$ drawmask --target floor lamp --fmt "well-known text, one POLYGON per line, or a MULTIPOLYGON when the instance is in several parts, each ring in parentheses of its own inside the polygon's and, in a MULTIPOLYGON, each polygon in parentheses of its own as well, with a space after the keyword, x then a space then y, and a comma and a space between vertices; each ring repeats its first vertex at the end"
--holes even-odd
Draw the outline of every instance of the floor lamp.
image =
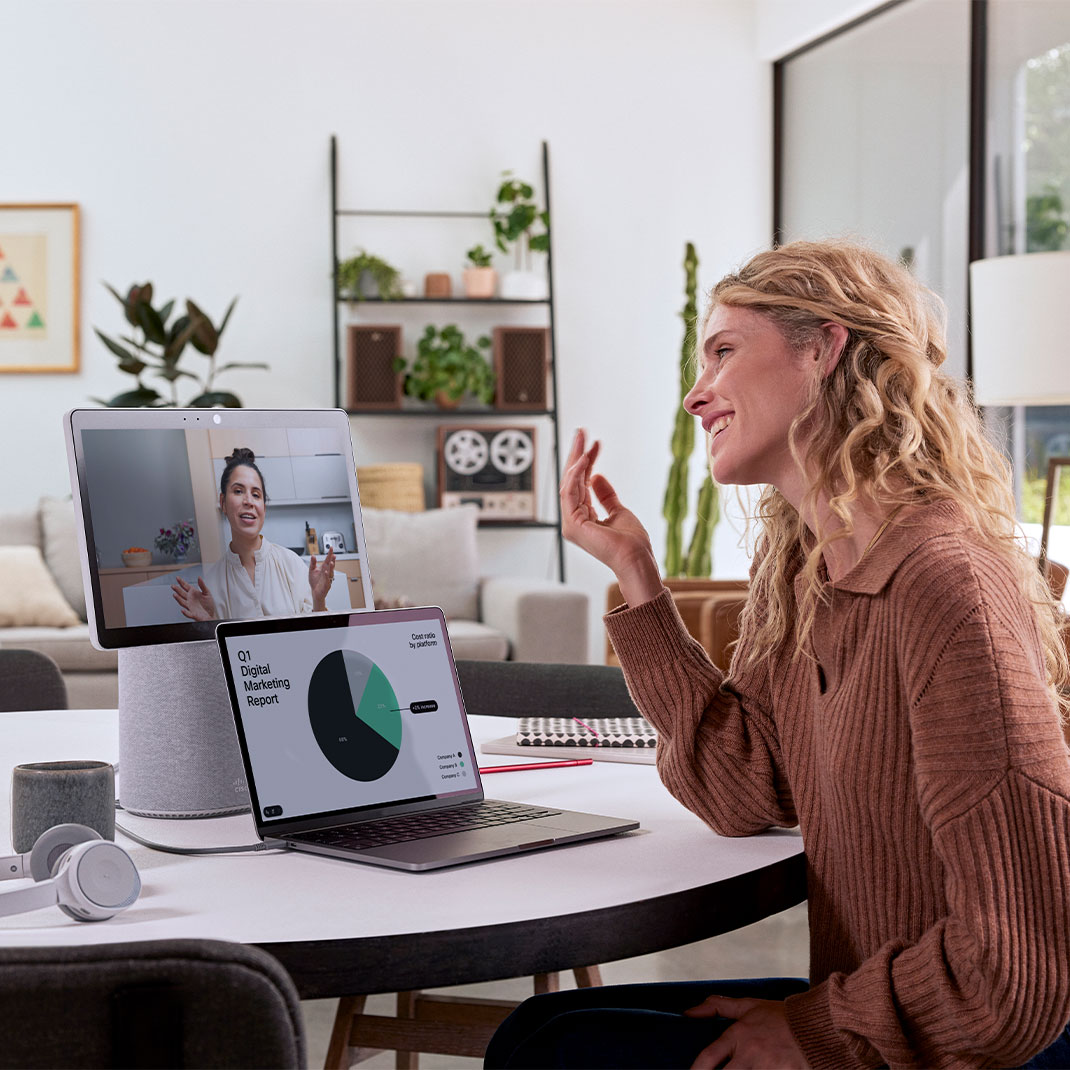
MULTIPOLYGON (((1070 404, 1070 252, 1049 252, 997 257, 976 261, 970 264, 970 301, 974 399, 978 405, 1026 406, 1070 404)), ((1048 465, 1039 563, 1047 575, 1047 545, 1060 469, 1070 465, 1070 457, 1050 457, 1048 465)))

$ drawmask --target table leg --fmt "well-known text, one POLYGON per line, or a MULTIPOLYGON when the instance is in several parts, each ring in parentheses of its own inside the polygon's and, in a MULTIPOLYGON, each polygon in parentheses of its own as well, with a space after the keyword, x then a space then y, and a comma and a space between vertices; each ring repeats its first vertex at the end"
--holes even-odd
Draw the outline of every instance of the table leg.
MULTIPOLYGON (((397 1004, 396 1017, 400 1020, 406 1019, 411 1020, 416 1017, 417 998, 421 993, 412 991, 397 992, 397 1004)), ((419 1057, 417 1052, 397 1050, 395 1064, 396 1070, 418 1070, 419 1064, 419 1057)))
POLYGON ((340 998, 336 1014, 325 1062, 325 1070, 348 1070, 351 1064, 349 1056, 349 1034, 354 1017, 362 1013, 367 997, 362 995, 340 998))
POLYGON ((538 973, 534 975, 534 994, 538 995, 553 992, 559 991, 560 987, 560 976, 558 971, 546 973, 538 973))

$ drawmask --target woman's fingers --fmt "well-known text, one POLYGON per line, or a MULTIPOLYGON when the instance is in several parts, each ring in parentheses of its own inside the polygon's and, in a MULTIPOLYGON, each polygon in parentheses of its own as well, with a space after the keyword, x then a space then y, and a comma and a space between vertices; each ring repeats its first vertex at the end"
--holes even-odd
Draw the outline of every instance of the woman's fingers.
POLYGON ((590 486, 603 509, 610 515, 615 511, 621 508, 621 504, 613 486, 605 476, 598 474, 591 479, 590 486))
MULTIPOLYGON (((600 444, 597 440, 588 450, 572 448, 567 468, 561 483, 560 494, 565 513, 571 513, 585 507, 589 510, 589 519, 595 519, 590 492, 590 475, 591 469, 600 452, 600 444)), ((578 431, 576 445, 580 446, 584 444, 582 433, 578 431)))
POLYGON ((570 450, 565 462, 565 467, 568 468, 584 452, 585 446, 585 433, 583 429, 577 429, 574 436, 570 450))

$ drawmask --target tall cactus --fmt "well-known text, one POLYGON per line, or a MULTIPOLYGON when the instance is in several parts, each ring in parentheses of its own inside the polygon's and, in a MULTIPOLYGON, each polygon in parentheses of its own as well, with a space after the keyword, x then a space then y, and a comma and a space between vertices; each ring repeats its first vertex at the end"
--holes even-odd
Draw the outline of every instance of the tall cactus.
POLYGON ((700 490, 696 506, 696 525, 685 557, 683 553, 683 522, 687 513, 687 490, 689 461, 694 448, 694 418, 683 409, 683 400, 694 384, 694 358, 697 312, 697 274, 698 260, 693 243, 687 243, 683 264, 685 275, 685 303, 682 312, 685 328, 680 355, 680 403, 678 407, 671 442, 672 459, 663 506, 663 515, 667 522, 665 568, 665 576, 709 576, 712 568, 712 533, 719 516, 719 511, 716 487, 708 474, 700 490))

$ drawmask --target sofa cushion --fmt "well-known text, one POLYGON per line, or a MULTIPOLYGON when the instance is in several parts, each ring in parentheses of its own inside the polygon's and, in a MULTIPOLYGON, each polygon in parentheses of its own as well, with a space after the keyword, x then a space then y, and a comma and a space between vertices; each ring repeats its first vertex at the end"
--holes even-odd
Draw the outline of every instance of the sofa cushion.
POLYGON ((474 504, 455 508, 410 512, 362 508, 363 524, 376 603, 405 601, 412 605, 436 605, 441 607, 447 618, 478 619, 478 561, 476 533, 479 510, 474 504))
POLYGON ((101 651, 92 646, 88 625, 78 624, 68 628, 18 627, 0 629, 0 647, 38 650, 52 657, 63 672, 116 672, 118 659, 117 650, 101 651))
POLYGON ((40 550, 36 545, 20 546, 0 546, 0 627, 31 626, 62 627, 79 623, 77 615, 64 598, 46 566, 40 550))
POLYGON ((79 550, 76 533, 74 509, 71 497, 59 498, 43 497, 39 503, 43 551, 45 561, 64 597, 83 621, 87 619, 85 598, 79 550))
POLYGON ((451 647, 456 659, 503 661, 509 658, 509 642, 501 632, 473 620, 452 619, 446 624, 451 647))
POLYGON ((42 541, 40 520, 38 509, 33 509, 0 513, 0 545, 31 545, 42 546, 42 541))

